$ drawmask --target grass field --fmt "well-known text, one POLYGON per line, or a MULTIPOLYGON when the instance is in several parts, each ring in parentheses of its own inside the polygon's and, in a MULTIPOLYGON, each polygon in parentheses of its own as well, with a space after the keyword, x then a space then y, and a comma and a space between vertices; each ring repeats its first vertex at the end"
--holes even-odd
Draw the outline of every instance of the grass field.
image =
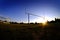
POLYGON ((3 40, 59 40, 60 38, 60 24, 58 23, 48 23, 48 25, 36 24, 0 24, 0 40, 2 39, 3 40))

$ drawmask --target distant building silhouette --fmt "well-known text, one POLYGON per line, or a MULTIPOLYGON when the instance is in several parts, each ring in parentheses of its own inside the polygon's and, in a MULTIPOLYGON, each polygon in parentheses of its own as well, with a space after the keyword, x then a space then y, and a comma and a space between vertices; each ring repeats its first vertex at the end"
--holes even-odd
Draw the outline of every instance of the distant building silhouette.
POLYGON ((56 22, 60 23, 60 19, 59 18, 55 18, 55 22, 56 22))
POLYGON ((49 22, 48 20, 48 23, 60 23, 60 19, 58 18, 54 18, 56 19, 49 22))

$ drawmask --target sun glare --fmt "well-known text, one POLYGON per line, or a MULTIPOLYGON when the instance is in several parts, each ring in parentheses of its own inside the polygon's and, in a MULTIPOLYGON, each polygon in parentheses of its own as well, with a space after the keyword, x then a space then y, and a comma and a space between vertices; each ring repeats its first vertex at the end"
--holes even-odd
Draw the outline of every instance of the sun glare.
POLYGON ((43 23, 44 25, 47 21, 47 19, 39 18, 37 18, 31 21, 32 22, 43 23))
POLYGON ((47 24, 47 21, 43 21, 42 24, 45 25, 47 24))

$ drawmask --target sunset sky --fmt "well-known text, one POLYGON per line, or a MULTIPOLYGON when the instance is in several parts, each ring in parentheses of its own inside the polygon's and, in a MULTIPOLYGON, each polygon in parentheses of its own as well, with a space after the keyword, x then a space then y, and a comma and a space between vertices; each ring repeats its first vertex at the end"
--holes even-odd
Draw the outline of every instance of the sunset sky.
MULTIPOLYGON (((49 20, 54 20, 54 18, 60 18, 60 0, 0 0, 0 16, 8 17, 11 18, 11 21, 22 22, 27 22, 27 17, 28 17, 26 13, 25 15, 25 11, 28 13, 30 13, 44 17, 48 20, 51 21, 49 20), (25 9, 26 7, 26 11, 25 9)), ((31 15, 30 16, 30 22, 42 22, 44 19, 43 18, 31 15)))

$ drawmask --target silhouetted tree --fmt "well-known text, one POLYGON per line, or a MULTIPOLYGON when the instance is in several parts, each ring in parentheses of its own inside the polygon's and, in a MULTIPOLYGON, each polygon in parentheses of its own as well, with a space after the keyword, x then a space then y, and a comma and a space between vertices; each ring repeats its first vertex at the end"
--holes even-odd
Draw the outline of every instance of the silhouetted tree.
POLYGON ((30 24, 34 24, 32 21, 30 24))
POLYGON ((38 24, 36 21, 35 24, 38 24))
POLYGON ((24 24, 22 21, 20 24, 24 24))
POLYGON ((10 24, 19 24, 16 22, 10 22, 10 24))

